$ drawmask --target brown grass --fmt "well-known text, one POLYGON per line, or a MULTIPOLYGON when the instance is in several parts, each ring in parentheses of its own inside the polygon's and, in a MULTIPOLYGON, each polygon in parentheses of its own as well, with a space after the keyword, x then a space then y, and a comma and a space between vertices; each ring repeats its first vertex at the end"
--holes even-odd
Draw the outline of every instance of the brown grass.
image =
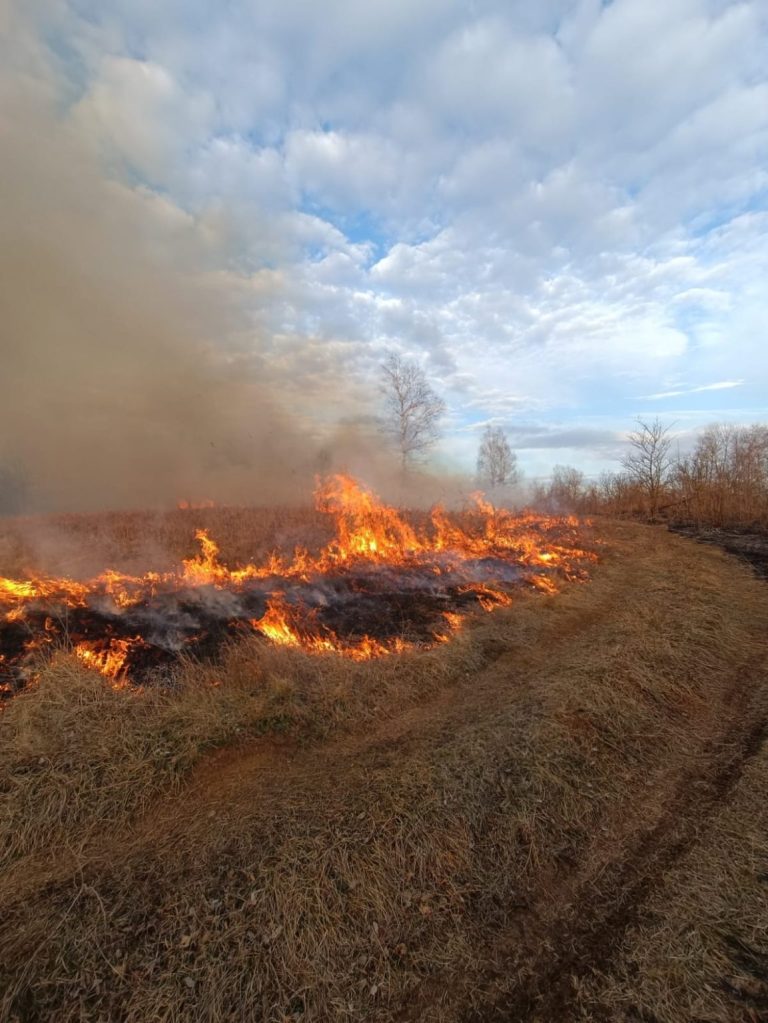
POLYGON ((182 559, 200 552, 194 539, 196 530, 207 528, 220 547, 223 561, 231 565, 260 561, 274 549, 288 553, 297 545, 318 546, 330 539, 332 526, 327 517, 309 507, 220 507, 187 510, 115 512, 27 517, 6 520, 0 533, 0 574, 12 576, 31 571, 71 574, 76 577, 93 575, 109 567, 124 571, 140 571, 176 566, 182 559))
MULTIPOLYGON (((51 665, 36 688, 14 700, 0 721, 0 846, 7 856, 0 880, 0 1019, 24 1021, 311 1021, 608 1020, 744 1020, 755 1007, 726 987, 721 924, 753 950, 765 949, 754 898, 760 839, 753 785, 759 783, 759 726, 765 720, 767 588, 723 555, 656 530, 627 525, 610 527, 609 545, 592 581, 552 598, 534 594, 479 621, 447 648, 362 665, 251 646, 233 648, 210 686, 211 669, 187 673, 175 691, 117 692, 64 657, 51 665)), ((761 981, 747 972, 753 998, 761 981)))
POLYGON ((231 646, 217 665, 185 664, 169 688, 117 689, 72 655, 61 654, 44 666, 38 683, 13 700, 0 718, 0 775, 6 782, 4 812, 0 821, 0 872, 16 859, 53 846, 81 847, 93 834, 130 814, 141 812, 160 791, 174 787, 206 750, 267 733, 315 739, 351 724, 362 727, 423 700, 460 675, 479 668, 485 659, 482 627, 459 637, 448 651, 427 651, 361 664, 333 655, 313 656, 291 648, 272 648, 257 638, 231 646))
POLYGON ((722 1021, 741 1020, 759 1023, 768 1018, 768 773, 768 750, 762 747, 746 761, 731 798, 718 805, 703 829, 700 821, 688 820, 687 825, 698 837, 662 879, 625 934, 613 971, 592 977, 581 992, 581 1011, 587 1020, 606 1006, 618 1018, 674 1023, 691 1020, 722 1021))

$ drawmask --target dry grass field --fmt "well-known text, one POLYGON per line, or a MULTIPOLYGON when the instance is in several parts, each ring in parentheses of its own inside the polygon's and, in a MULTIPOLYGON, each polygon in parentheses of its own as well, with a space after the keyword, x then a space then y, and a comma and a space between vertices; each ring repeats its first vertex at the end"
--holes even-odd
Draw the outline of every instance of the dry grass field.
MULTIPOLYGON (((449 644, 360 663, 247 640, 230 647, 219 665, 183 664, 174 688, 117 688, 64 652, 45 664, 35 684, 8 702, 0 718, 0 1020, 17 1023, 227 1023, 347 1021, 461 1023, 498 1020, 652 1023, 734 1023, 768 1021, 768 756, 762 746, 768 714, 768 586, 720 550, 641 525, 600 523, 592 540, 601 554, 588 582, 552 595, 523 590, 510 607, 475 616, 449 644)), ((211 527, 226 560, 242 561, 311 532, 322 543, 326 524, 312 512, 207 510, 155 516, 80 517, 10 525, 0 541, 0 568, 8 574, 57 554, 60 571, 89 570, 91 560, 127 570, 150 555, 187 556, 195 526, 211 527)))

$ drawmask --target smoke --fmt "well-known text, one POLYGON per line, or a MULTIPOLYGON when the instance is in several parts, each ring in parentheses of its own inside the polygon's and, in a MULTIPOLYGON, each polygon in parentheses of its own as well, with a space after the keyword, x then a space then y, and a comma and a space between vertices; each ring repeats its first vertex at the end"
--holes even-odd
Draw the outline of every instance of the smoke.
POLYGON ((65 85, 32 31, 6 10, 6 42, 0 53, 0 129, 3 141, 0 181, 0 459, 9 500, 33 510, 159 506, 184 498, 229 501, 287 500, 309 489, 312 443, 305 428, 279 407, 280 383, 258 351, 258 344, 239 349, 226 342, 247 326, 232 297, 232 279, 215 270, 217 239, 204 225, 155 194, 106 174, 92 139, 65 107, 65 85))
POLYGON ((170 507, 177 502, 280 503, 309 498, 315 473, 342 470, 358 476, 396 504, 460 503, 467 493, 467 481, 455 473, 416 472, 404 478, 389 440, 371 414, 379 396, 353 375, 346 352, 299 336, 259 337, 245 311, 258 291, 232 268, 232 215, 194 216, 140 183, 109 148, 104 150, 74 83, 42 40, 65 8, 54 0, 30 0, 26 4, 0 1, 0 287, 0 513, 170 507))
POLYGON ((436 504, 452 509, 464 507, 471 500, 471 495, 477 488, 476 484, 467 474, 430 461, 414 463, 404 474, 398 453, 386 435, 381 422, 373 417, 360 417, 341 421, 328 433, 319 449, 316 463, 320 473, 339 471, 355 477, 371 488, 387 503, 406 507, 426 509, 436 504))

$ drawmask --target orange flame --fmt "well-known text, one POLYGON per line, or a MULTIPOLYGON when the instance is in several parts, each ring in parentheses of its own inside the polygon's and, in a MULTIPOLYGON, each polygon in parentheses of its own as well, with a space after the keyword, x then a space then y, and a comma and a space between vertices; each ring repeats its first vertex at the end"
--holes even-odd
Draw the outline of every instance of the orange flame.
POLYGON ((391 653, 402 652, 408 648, 408 644, 398 638, 386 644, 365 635, 356 642, 343 642, 331 630, 326 629, 320 634, 313 634, 304 629, 294 620, 296 614, 285 602, 279 594, 269 602, 267 609, 261 619, 253 619, 251 624, 255 630, 261 633, 277 645, 299 647, 313 653, 335 652, 351 659, 361 661, 391 653))
POLYGON ((143 644, 143 640, 138 636, 133 639, 113 639, 105 641, 83 641, 75 645, 74 650, 77 657, 90 667, 94 668, 102 674, 110 678, 119 679, 124 673, 127 659, 132 648, 143 644))
MULTIPOLYGON (((472 495, 473 508, 456 517, 436 506, 419 530, 348 475, 334 475, 318 483, 315 493, 317 509, 335 517, 335 537, 315 555, 300 547, 287 560, 274 553, 262 563, 230 568, 221 563, 218 546, 205 529, 197 530, 200 553, 185 560, 177 571, 134 576, 110 570, 86 583, 66 578, 35 577, 19 580, 0 577, 0 622, 20 622, 34 602, 48 601, 69 607, 84 607, 94 594, 112 601, 117 609, 130 608, 159 591, 209 587, 239 590, 250 580, 301 580, 368 567, 412 567, 434 577, 460 572, 478 560, 496 559, 521 570, 519 578, 544 593, 557 593, 559 581, 585 579, 585 563, 597 559, 593 553, 580 549, 576 541, 577 520, 515 514, 493 506, 480 493, 472 495)), ((408 644, 400 639, 382 641, 366 635, 346 642, 329 629, 320 627, 307 610, 288 604, 276 588, 262 617, 251 622, 254 629, 272 643, 302 648, 313 653, 335 651, 358 661, 408 649, 408 644)), ((140 639, 109 638, 79 642, 74 648, 78 657, 111 678, 122 678, 129 656, 140 639)), ((477 604, 487 611, 513 602, 503 582, 466 582, 457 592, 473 595, 477 604)), ((443 616, 448 630, 435 633, 435 642, 444 641, 459 629, 466 613, 448 612, 443 616)))

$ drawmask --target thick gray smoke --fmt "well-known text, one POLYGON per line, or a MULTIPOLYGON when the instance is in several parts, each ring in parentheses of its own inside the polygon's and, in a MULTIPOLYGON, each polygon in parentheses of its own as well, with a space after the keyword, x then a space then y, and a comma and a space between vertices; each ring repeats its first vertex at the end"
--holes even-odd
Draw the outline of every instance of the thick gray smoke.
POLYGON ((3 154, 0 172, 0 480, 9 501, 23 485, 28 509, 74 509, 159 506, 184 498, 224 501, 287 500, 311 484, 311 444, 273 397, 278 384, 259 360, 257 342, 251 355, 228 349, 226 338, 242 328, 213 267, 212 254, 201 227, 160 198, 110 179, 75 119, 61 115, 61 85, 19 25, 5 25, 16 31, 16 56, 27 47, 30 67, 6 66, 0 73, 0 128, 3 154))
POLYGON ((467 482, 454 474, 418 472, 403 478, 394 449, 371 413, 378 389, 351 378, 348 356, 300 337, 260 338, 251 328, 237 295, 255 293, 248 281, 227 270, 227 234, 215 217, 198 220, 132 179, 125 167, 109 164, 88 121, 78 116, 77 92, 42 39, 58 6, 55 0, 0 0, 0 375, 0 513, 97 510, 108 508, 166 508, 177 502, 272 503, 309 499, 315 473, 342 470, 357 475, 391 501, 421 504, 462 499, 467 482))

